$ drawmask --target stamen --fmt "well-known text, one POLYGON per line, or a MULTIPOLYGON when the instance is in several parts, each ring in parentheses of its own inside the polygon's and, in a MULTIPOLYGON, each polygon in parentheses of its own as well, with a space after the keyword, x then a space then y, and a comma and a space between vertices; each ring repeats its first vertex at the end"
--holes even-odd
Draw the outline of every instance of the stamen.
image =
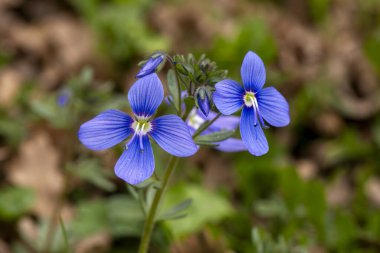
POLYGON ((129 149, 128 148, 131 144, 135 138, 136 136, 137 135, 138 135, 140 125, 141 124, 137 123, 136 128, 132 137, 128 142, 125 147, 125 149, 129 149))
POLYGON ((254 126, 257 126, 257 112, 258 114, 257 110, 257 106, 256 108, 255 103, 256 99, 250 96, 249 98, 251 101, 254 111, 254 126))
MULTIPOLYGON (((265 123, 263 118, 260 112, 260 111, 256 97, 253 102, 253 103, 255 110, 256 113, 258 118, 259 118, 261 125, 264 129, 270 128, 265 124, 265 123)), ((256 121, 256 116, 255 118, 255 123, 256 121)))

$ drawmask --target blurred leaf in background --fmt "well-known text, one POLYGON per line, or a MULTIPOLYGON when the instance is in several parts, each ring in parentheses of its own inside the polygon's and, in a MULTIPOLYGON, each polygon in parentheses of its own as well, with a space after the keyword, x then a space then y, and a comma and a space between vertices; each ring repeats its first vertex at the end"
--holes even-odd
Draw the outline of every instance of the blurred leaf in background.
POLYGON ((83 16, 98 36, 100 46, 105 55, 108 56, 113 60, 120 63, 126 63, 132 57, 138 55, 145 55, 159 49, 166 51, 169 46, 167 40, 163 37, 156 34, 150 30, 147 24, 146 15, 154 2, 151 0, 136 1, 128 0, 113 0, 109 1, 89 0, 72 0, 73 4, 83 16))
POLYGON ((126 195, 115 195, 107 199, 101 199, 79 202, 77 216, 68 227, 69 234, 73 241, 84 237, 96 234, 97 233, 104 232, 109 234, 116 238, 121 237, 135 236, 135 237, 139 236, 142 230, 143 222, 144 219, 140 204, 135 200, 126 195))
POLYGON ((169 209, 181 202, 182 200, 187 198, 193 200, 187 211, 187 216, 184 218, 165 222, 174 237, 179 238, 198 232, 207 224, 215 224, 230 216, 234 213, 234 209, 226 198, 216 193, 211 192, 200 186, 192 184, 180 184, 170 188, 166 196, 164 205, 164 209, 169 209))
POLYGON ((219 67, 223 69, 228 69, 233 76, 240 76, 240 68, 242 61, 247 51, 252 50, 258 54, 266 64, 271 63, 277 55, 277 47, 273 36, 265 20, 257 16, 256 17, 240 20, 241 24, 237 25, 234 31, 235 36, 227 36, 229 37, 220 36, 215 39, 211 50, 206 54, 212 59, 217 62, 219 67))
POLYGON ((34 194, 32 190, 26 188, 14 187, 4 187, 0 189, 0 220, 11 221, 19 218, 26 213, 31 210, 32 206, 34 203, 34 194))

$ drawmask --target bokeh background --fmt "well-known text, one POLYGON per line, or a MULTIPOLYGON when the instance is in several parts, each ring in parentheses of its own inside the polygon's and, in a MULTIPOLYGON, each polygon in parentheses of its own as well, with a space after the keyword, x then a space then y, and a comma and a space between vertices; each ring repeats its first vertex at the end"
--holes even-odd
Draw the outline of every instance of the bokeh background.
MULTIPOLYGON (((267 68, 267 84, 278 88, 289 101, 292 121, 288 127, 266 130, 270 145, 270 152, 262 157, 253 157, 247 153, 225 154, 207 148, 180 164, 164 204, 169 207, 187 198, 193 199, 186 218, 160 223, 154 234, 152 252, 195 253, 310 252, 314 253, 337 252, 380 252, 380 0, 277 0, 269 1, 191 0, 141 0, 0 0, 0 253, 96 252, 136 252, 144 215, 131 189, 113 175, 113 166, 123 147, 96 153, 84 148, 77 139, 76 133, 81 123, 107 108, 128 109, 126 94, 138 70, 137 63, 158 49, 173 53, 194 53, 198 58, 203 52, 222 68, 229 70, 229 77, 239 80, 240 65, 246 52, 254 49, 263 59, 267 68)), ((159 173, 167 162, 167 156, 156 147, 156 166, 159 173)))

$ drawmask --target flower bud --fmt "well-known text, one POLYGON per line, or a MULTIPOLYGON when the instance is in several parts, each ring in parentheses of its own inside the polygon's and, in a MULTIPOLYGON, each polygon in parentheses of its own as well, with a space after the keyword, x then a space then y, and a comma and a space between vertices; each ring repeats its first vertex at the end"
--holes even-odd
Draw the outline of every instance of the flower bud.
POLYGON ((162 52, 158 52, 154 54, 148 59, 139 72, 136 76, 138 78, 140 78, 153 73, 160 67, 160 65, 164 63, 165 58, 165 54, 161 53, 162 52))
POLYGON ((207 117, 210 111, 210 97, 208 93, 209 93, 206 87, 202 86, 203 87, 198 88, 195 93, 195 98, 196 105, 200 110, 205 117, 207 117))

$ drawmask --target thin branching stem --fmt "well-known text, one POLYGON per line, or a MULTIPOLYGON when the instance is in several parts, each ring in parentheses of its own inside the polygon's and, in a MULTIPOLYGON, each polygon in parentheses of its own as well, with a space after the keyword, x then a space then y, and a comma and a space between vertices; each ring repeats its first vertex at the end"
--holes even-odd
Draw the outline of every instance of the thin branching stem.
POLYGON ((147 253, 149 246, 157 215, 159 207, 162 201, 162 197, 167 189, 170 179, 178 162, 179 158, 174 156, 171 156, 169 163, 164 175, 162 183, 161 188, 157 190, 151 206, 149 209, 145 223, 141 241, 140 244, 138 253, 147 253))
POLYGON ((222 114, 220 113, 218 113, 212 120, 207 122, 198 129, 197 130, 193 135, 192 138, 195 139, 197 137, 203 132, 219 118, 222 114))

